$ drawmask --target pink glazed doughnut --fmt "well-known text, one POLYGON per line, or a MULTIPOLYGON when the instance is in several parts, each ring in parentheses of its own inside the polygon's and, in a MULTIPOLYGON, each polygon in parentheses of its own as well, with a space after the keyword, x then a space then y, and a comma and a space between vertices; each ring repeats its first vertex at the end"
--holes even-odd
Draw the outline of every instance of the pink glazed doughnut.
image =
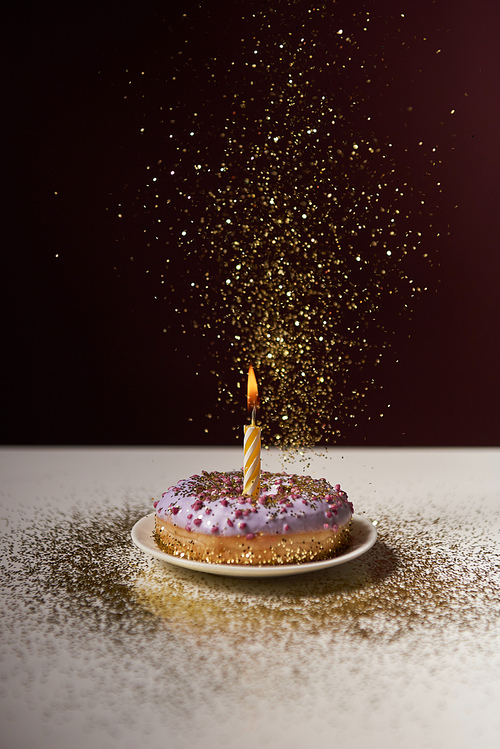
POLYGON ((163 493, 162 498, 154 503, 156 512, 154 538, 159 548, 170 555, 211 563, 246 565, 267 565, 294 564, 331 558, 348 545, 353 506, 338 484, 334 488, 324 478, 314 479, 308 476, 262 472, 260 494, 253 498, 243 494, 243 471, 223 472, 204 472, 200 474, 183 479, 163 493))

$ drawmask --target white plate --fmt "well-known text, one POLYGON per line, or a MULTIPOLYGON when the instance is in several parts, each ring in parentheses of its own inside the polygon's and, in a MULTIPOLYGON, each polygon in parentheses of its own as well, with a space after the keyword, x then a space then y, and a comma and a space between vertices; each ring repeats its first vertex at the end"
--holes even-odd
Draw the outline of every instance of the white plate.
POLYGON ((160 550, 153 539, 154 521, 155 514, 151 513, 139 520, 134 526, 131 533, 134 544, 144 552, 164 562, 174 565, 197 571, 218 575, 242 577, 275 577, 302 574, 327 568, 348 562, 360 556, 369 550, 375 543, 377 536, 377 531, 370 521, 360 515, 353 515, 351 530, 351 542, 347 550, 330 559, 291 565, 265 566, 214 564, 182 558, 170 555, 160 550))

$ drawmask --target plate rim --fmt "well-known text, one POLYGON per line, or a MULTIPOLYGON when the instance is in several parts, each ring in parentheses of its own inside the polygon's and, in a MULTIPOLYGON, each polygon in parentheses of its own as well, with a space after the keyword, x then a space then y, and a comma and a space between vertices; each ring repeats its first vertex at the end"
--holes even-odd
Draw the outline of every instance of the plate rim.
POLYGON ((330 559, 294 564, 274 566, 263 566, 216 564, 195 560, 190 560, 170 555, 158 548, 154 542, 151 535, 154 525, 154 512, 140 518, 131 529, 131 535, 134 545, 146 554, 166 563, 174 566, 215 575, 238 577, 274 577, 303 574, 347 563, 367 552, 375 543, 377 539, 377 529, 369 519, 357 514, 353 514, 352 521, 365 536, 361 544, 330 559), (151 542, 146 544, 139 534, 144 534, 149 530, 151 542))

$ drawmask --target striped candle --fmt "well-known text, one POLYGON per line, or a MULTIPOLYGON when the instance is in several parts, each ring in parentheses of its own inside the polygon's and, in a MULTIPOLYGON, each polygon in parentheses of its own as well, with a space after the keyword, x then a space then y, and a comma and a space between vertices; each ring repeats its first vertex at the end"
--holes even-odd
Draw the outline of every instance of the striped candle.
POLYGON ((261 429, 253 424, 244 426, 244 482, 243 493, 250 496, 255 497, 259 495, 260 491, 260 475, 261 459, 260 455, 261 449, 261 429))
POLYGON ((261 429, 255 425, 256 411, 259 403, 257 383, 254 371, 251 365, 248 374, 247 401, 248 410, 251 410, 251 425, 244 425, 244 481, 243 490, 244 494, 254 497, 258 496, 260 492, 261 442, 261 429))

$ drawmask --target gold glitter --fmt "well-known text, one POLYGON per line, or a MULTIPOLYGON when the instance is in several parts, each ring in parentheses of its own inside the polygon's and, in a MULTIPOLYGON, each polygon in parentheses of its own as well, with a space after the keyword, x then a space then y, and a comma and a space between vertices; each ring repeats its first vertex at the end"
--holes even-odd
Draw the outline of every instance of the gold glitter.
MULTIPOLYGON (((170 98, 170 114, 160 122, 168 145, 148 171, 148 185, 139 194, 145 235, 159 250, 150 249, 146 256, 154 258, 160 282, 155 292, 166 305, 172 324, 200 341, 200 350, 208 350, 209 369, 218 382, 220 410, 241 411, 241 384, 249 362, 254 364, 262 387, 261 418, 265 443, 286 447, 331 443, 353 422, 375 388, 374 371, 388 353, 396 320, 407 317, 425 286, 427 266, 436 242, 432 202, 441 192, 437 177, 424 193, 415 186, 422 172, 432 176, 438 164, 434 146, 424 146, 419 133, 411 143, 377 133, 377 96, 382 96, 390 44, 405 47, 405 21, 401 17, 385 35, 383 48, 374 50, 368 31, 376 17, 362 6, 339 19, 340 9, 321 4, 313 8, 298 3, 270 9, 254 8, 238 24, 238 55, 231 47, 212 50, 213 55, 186 71, 183 61, 173 63, 172 76, 196 93, 189 107, 176 84, 177 99, 170 98), (420 152, 419 173, 410 171, 407 151, 420 152)), ((195 54, 190 37, 184 43, 195 54)))
POLYGON ((292 534, 288 537, 271 536, 258 533, 251 542, 245 541, 244 537, 216 537, 194 532, 189 533, 169 524, 162 525, 156 517, 153 536, 157 546, 167 554, 192 560, 198 560, 213 564, 230 564, 263 566, 270 565, 297 564, 331 558, 349 546, 350 539, 348 526, 336 533, 319 533, 321 540, 310 538, 311 534, 299 534, 299 539, 292 534))
POLYGON ((102 500, 62 515, 52 508, 37 518, 8 523, 9 532, 0 539, 1 634, 0 663, 4 680, 0 682, 0 699, 11 695, 13 681, 21 675, 31 716, 38 705, 35 693, 46 690, 55 673, 69 686, 51 694, 50 706, 41 701, 48 717, 68 722, 76 712, 110 716, 100 730, 148 729, 155 714, 171 735, 186 735, 193 725, 193 704, 203 707, 202 726, 207 712, 217 720, 228 704, 228 694, 240 721, 248 716, 249 706, 264 699, 270 710, 284 708, 287 715, 303 701, 311 721, 315 716, 310 703, 322 694, 334 694, 337 708, 350 716, 349 706, 366 688, 367 674, 376 679, 369 691, 369 705, 380 699, 392 707, 401 692, 414 684, 423 689, 441 678, 448 685, 461 678, 469 686, 471 661, 486 688, 499 673, 490 655, 497 649, 500 586, 498 544, 489 537, 488 527, 498 528, 498 512, 485 518, 475 512, 474 526, 464 528, 460 519, 443 522, 430 513, 426 519, 418 512, 371 513, 378 526, 379 541, 366 555, 340 567, 291 578, 257 580, 217 577, 175 568, 148 558, 132 545, 129 528, 146 511, 144 506, 130 507, 102 506, 102 500), (458 648, 463 658, 452 657, 452 673, 446 661, 458 648), (129 710, 139 700, 148 710, 129 710))
POLYGON ((216 628, 223 627, 229 632, 243 628, 249 631, 256 626, 268 636, 278 632, 278 637, 295 622, 300 631, 324 631, 334 626, 337 637, 369 638, 378 643, 400 637, 411 638, 411 632, 429 630, 438 638, 443 628, 456 626, 461 633, 469 627, 479 626, 484 615, 491 625, 495 621, 496 601, 499 593, 498 556, 495 545, 479 533, 464 534, 417 517, 400 519, 384 515, 378 521, 379 539, 374 548, 361 558, 343 566, 293 579, 245 581, 186 573, 173 574, 168 566, 152 563, 147 572, 141 573, 136 584, 140 600, 158 614, 167 615, 205 637, 199 626, 202 619, 205 623, 207 640, 216 628))
POLYGON ((21 609, 31 608, 36 620, 36 602, 44 600, 51 610, 50 619, 61 624, 77 619, 85 632, 105 626, 111 638, 122 628, 145 635, 150 618, 142 604, 156 617, 167 605, 181 619, 189 609, 189 624, 196 628, 197 615, 217 619, 221 610, 239 626, 248 619, 259 618, 261 629, 272 631, 277 617, 284 623, 300 613, 305 627, 319 628, 335 622, 339 636, 346 635, 380 636, 377 621, 385 622, 387 638, 396 629, 403 637, 413 629, 432 629, 436 635, 453 622, 461 631, 473 626, 487 627, 498 623, 497 606, 500 589, 498 546, 481 527, 481 517, 476 515, 477 530, 461 528, 459 520, 448 519, 446 523, 432 517, 427 520, 417 511, 373 516, 379 533, 377 544, 367 554, 340 567, 291 578, 276 580, 243 580, 202 575, 151 561, 132 545, 129 535, 134 522, 144 515, 144 505, 135 508, 88 507, 85 514, 75 509, 64 518, 43 514, 35 525, 28 522, 2 537, 2 588, 16 610, 16 600, 23 601, 21 609))

